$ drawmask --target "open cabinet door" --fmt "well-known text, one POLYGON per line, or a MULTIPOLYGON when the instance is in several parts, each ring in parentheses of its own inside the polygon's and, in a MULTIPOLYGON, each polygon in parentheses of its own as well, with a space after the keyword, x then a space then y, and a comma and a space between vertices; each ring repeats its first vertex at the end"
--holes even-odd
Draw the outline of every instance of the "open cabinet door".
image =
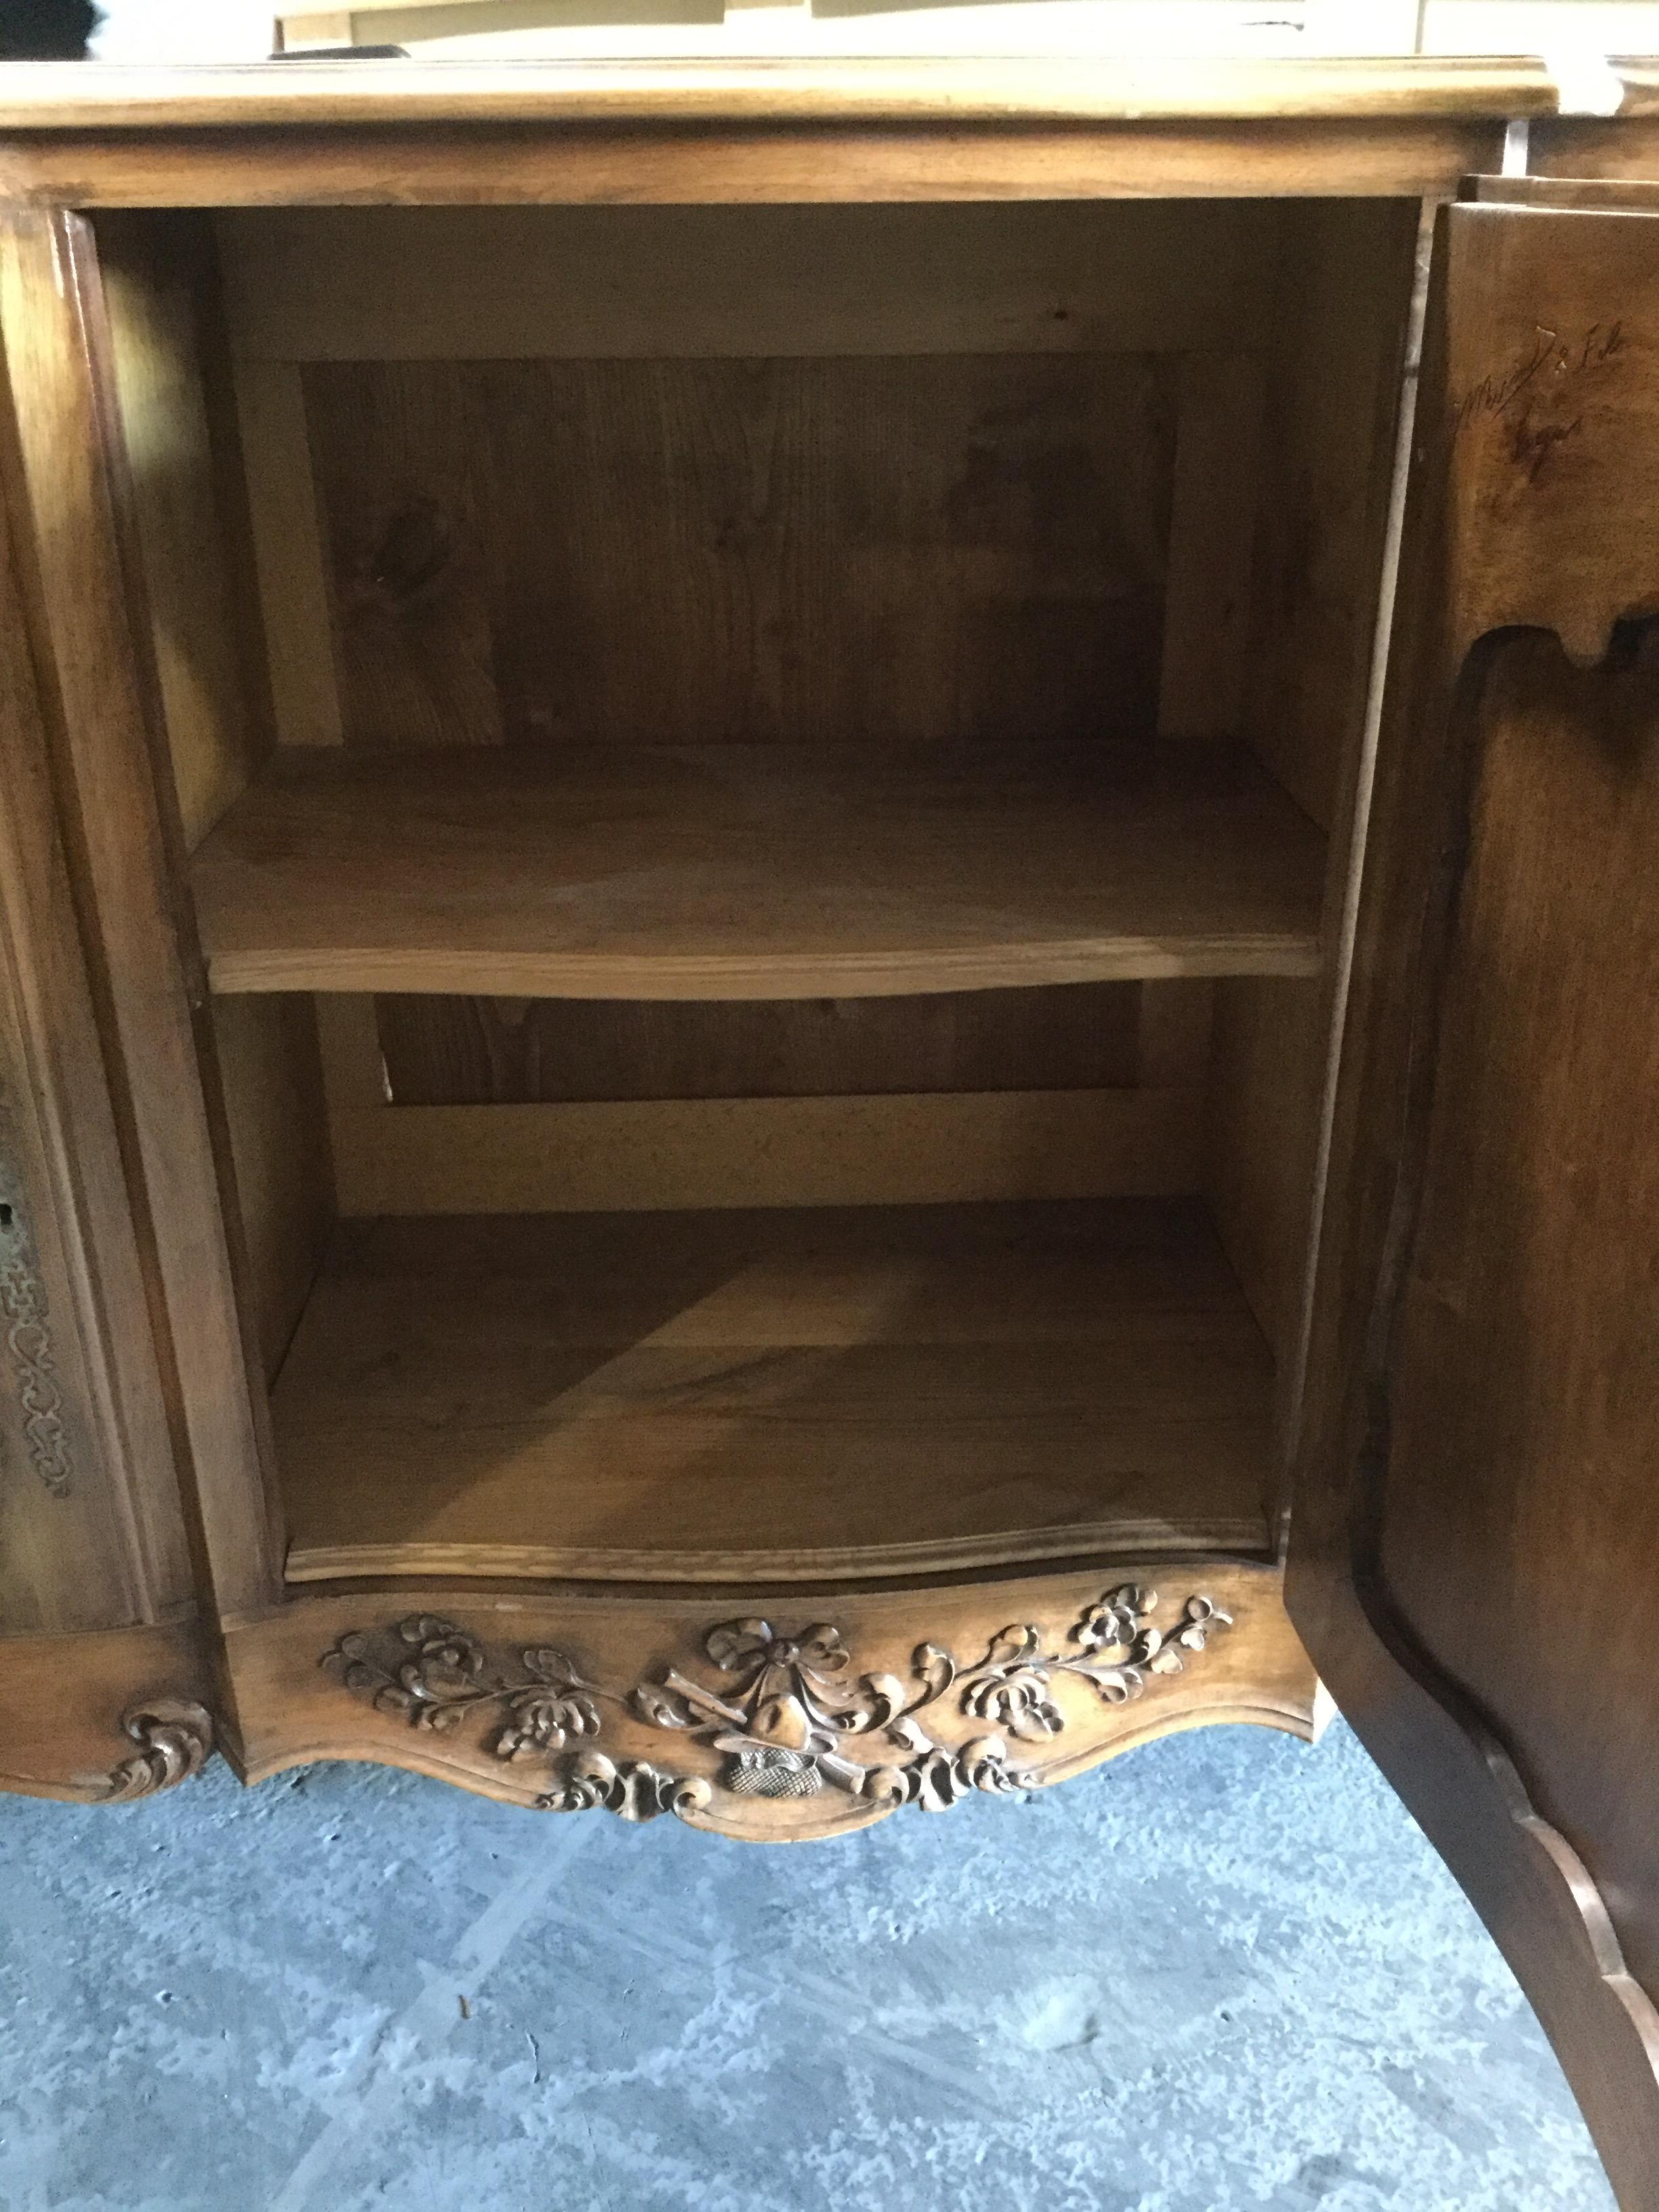
POLYGON ((1659 2207, 1659 214, 1574 204, 1596 194, 1567 186, 1449 207, 1439 217, 1401 569, 1336 1100, 1289 1579, 1291 1613, 1335 1698, 1474 1899, 1555 2041, 1627 2212, 1659 2207))

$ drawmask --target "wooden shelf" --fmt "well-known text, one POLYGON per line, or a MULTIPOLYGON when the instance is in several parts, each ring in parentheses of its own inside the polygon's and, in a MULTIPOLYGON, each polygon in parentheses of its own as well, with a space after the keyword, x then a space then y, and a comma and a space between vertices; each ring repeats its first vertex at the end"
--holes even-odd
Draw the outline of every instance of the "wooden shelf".
POLYGON ((394 1219, 347 1226, 308 1309, 274 1395, 290 1536, 289 1577, 433 1575, 724 1582, 811 1581, 1159 1549, 1267 1553, 1273 1362, 1196 1200, 735 1213, 394 1219))
POLYGON ((283 753, 198 851, 192 880, 212 988, 669 999, 843 996, 1176 975, 1308 975, 1316 969, 1324 838, 1244 751, 1036 744, 928 752, 732 747, 283 753))

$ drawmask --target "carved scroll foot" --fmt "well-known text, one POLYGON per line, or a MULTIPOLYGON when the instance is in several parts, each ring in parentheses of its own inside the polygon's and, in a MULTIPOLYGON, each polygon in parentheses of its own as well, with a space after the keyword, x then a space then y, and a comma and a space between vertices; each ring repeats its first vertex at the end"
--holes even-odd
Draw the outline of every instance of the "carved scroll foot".
POLYGON ((122 1719, 123 1730, 140 1748, 138 1753, 114 1768, 95 1794, 98 1802, 129 1802, 172 1788, 201 1770, 213 1749, 213 1725, 210 1715, 200 1704, 184 1698, 157 1698, 129 1711, 122 1719))

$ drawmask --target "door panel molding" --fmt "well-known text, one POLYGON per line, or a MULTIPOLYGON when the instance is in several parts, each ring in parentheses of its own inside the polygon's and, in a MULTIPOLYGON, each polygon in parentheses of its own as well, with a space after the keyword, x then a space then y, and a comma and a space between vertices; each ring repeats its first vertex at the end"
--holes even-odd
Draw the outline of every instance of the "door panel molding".
POLYGON ((178 804, 161 735, 161 710, 95 239, 84 216, 12 208, 0 212, 0 320, 9 390, 3 454, 5 489, 22 545, 28 629, 73 902, 81 925, 139 1244, 153 1282, 152 1329, 215 1602, 222 1616, 268 1601, 280 1586, 276 1507, 268 1490, 262 1395, 252 1386, 226 1202, 230 1178, 201 960, 184 894, 178 804))
MULTIPOLYGON (((1603 1689, 1586 1677, 1603 1659, 1596 1620, 1554 1644, 1525 1609, 1546 1566, 1571 1585, 1575 1563, 1521 1558, 1542 1524, 1535 1513, 1519 1532, 1492 1517, 1502 1469, 1431 1462, 1438 1489, 1418 1492, 1409 1558, 1388 1545, 1405 1474, 1431 1463, 1419 1405, 1400 1456, 1402 1371, 1424 1404, 1448 1404, 1448 1364, 1466 1358, 1480 1407, 1495 1403, 1492 1350, 1517 1340, 1523 1284, 1483 1279, 1475 1263, 1493 1243, 1490 1212, 1438 1240, 1445 1280, 1422 1282, 1425 1224, 1458 1212, 1457 1129, 1432 1181, 1437 1111, 1503 1058, 1480 1028, 1529 1003, 1524 958, 1498 963, 1508 883, 1493 860, 1491 767, 1511 677, 1578 685, 1589 720, 1659 690, 1643 651, 1659 586, 1659 236, 1649 217, 1541 208, 1464 204, 1440 215, 1404 557, 1340 1074, 1287 1594, 1291 1615, 1337 1701, 1473 1898, 1556 2044, 1626 2212, 1659 2212, 1659 2010, 1631 1961, 1659 1936, 1631 1886, 1595 1872, 1605 1843, 1578 1743, 1562 1757, 1559 1685, 1579 1693, 1583 1742, 1618 1744, 1610 1709, 1642 1710, 1628 1667, 1603 1689), (1425 1559, 1437 1510, 1445 1528, 1474 1532, 1448 1565, 1425 1559), (1483 1623, 1516 1629, 1479 1696, 1483 1623), (1501 902, 1485 944, 1460 941, 1474 899, 1501 902), (1465 969, 1489 988, 1448 1013, 1465 969), (1536 1668, 1525 1664, 1522 1626, 1539 1639, 1536 1668)), ((1514 1182, 1533 1153, 1505 1154, 1465 1103, 1462 1137, 1473 1192, 1477 1166, 1514 1182)), ((1516 1199, 1522 1227, 1547 1233, 1570 1202, 1546 1178, 1516 1199)), ((1530 1375, 1567 1360, 1558 1330, 1530 1375)), ((1617 811, 1608 817, 1636 836, 1649 817, 1617 811)), ((1519 1120, 1516 1141, 1537 1147, 1542 1126, 1519 1120)), ((1556 1054, 1571 1095, 1571 1036, 1556 1054)), ((1560 865, 1580 860, 1561 821, 1560 865)), ((1582 763, 1585 821, 1597 786, 1582 763)))
POLYGON ((191 1599, 192 1582, 151 1310, 100 1024, 95 975, 85 940, 52 765, 50 702, 36 651, 34 530, 18 483, 11 404, 27 335, 0 318, 0 1633, 94 1631, 173 1617, 191 1599))

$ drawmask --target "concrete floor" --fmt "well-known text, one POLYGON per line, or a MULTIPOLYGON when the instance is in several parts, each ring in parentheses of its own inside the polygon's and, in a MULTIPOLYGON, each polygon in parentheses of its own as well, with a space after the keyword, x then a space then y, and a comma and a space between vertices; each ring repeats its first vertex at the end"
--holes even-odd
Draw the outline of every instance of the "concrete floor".
POLYGON ((118 1810, 0 1802, 0 2208, 14 2212, 1612 2212, 1612 2200, 1559 2073, 1507 1972, 1468 1905, 1352 1737, 1338 1729, 1317 1751, 1253 1729, 1178 1735, 1028 1802, 976 1798, 936 1819, 908 1811, 854 1838, 781 1851, 718 1842, 665 1819, 637 1832, 605 1815, 536 1816, 384 1769, 314 1767, 244 1792, 221 1766, 175 1794, 118 1810))

